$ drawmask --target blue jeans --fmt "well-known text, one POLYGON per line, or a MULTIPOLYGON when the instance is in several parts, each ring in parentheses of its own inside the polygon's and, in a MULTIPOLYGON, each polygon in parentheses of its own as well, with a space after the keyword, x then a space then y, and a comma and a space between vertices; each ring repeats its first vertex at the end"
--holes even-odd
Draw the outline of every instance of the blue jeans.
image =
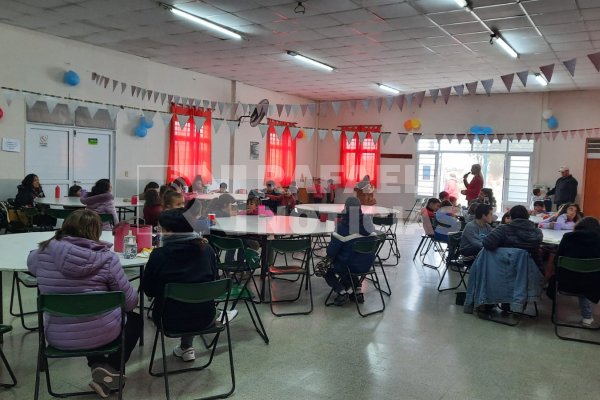
POLYGON ((592 310, 592 304, 586 297, 582 296, 578 296, 579 300, 579 304, 581 315, 582 317, 587 319, 592 318, 593 315, 592 310))

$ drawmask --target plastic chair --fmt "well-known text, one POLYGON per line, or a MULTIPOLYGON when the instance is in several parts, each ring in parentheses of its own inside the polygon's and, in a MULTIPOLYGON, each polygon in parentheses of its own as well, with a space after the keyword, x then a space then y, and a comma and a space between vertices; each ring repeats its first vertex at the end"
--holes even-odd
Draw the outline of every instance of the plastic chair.
MULTIPOLYGON (((57 393, 52 391, 48 358, 67 358, 84 357, 92 355, 99 355, 117 352, 124 348, 125 342, 124 328, 126 316, 125 309, 125 297, 122 291, 112 292, 95 292, 76 294, 39 294, 38 299, 38 323, 40 327, 38 331, 39 341, 34 400, 39 399, 40 374, 43 368, 45 372, 48 393, 54 397, 68 397, 89 394, 96 394, 96 391, 86 391, 63 393, 57 393), (95 317, 116 309, 121 309, 121 338, 99 348, 82 350, 61 350, 46 343, 44 324, 44 314, 62 317, 77 318, 95 317)), ((125 354, 121 351, 121 363, 120 368, 118 398, 122 399, 124 362, 125 354)))
POLYGON ((450 290, 456 290, 462 285, 467 289, 465 278, 468 273, 470 267, 474 260, 474 257, 464 258, 460 251, 460 244, 462 236, 462 231, 458 232, 452 232, 448 234, 448 252, 446 259, 444 271, 440 278, 440 280, 437 289, 439 293, 450 290), (446 275, 450 270, 458 273, 460 277, 458 284, 454 286, 445 288, 440 288, 446 275))
POLYGON ((46 214, 54 218, 59 219, 65 219, 73 212, 77 210, 75 209, 60 209, 50 208, 46 210, 46 214))
MULTIPOLYGON (((382 239, 367 239, 354 242, 353 244, 352 251, 356 254, 369 254, 373 256, 373 262, 368 271, 359 273, 353 272, 347 267, 347 271, 353 282, 359 282, 359 286, 368 276, 373 283, 379 294, 382 303, 382 307, 366 313, 363 313, 359 304, 358 296, 354 296, 354 299, 358 313, 362 317, 366 317, 378 313, 382 313, 385 309, 385 302, 383 296, 383 292, 380 288, 380 282, 375 267, 375 263, 376 255, 382 244, 382 239)), ((325 305, 329 306, 334 303, 328 301, 334 292, 332 288, 325 301, 325 305)))
MULTIPOLYGON (((13 387, 17 384, 17 380, 4 354, 1 345, 0 347, 0 358, 12 380, 12 383, 0 383, 0 386, 7 388, 13 387)), ((12 331, 12 326, 8 325, 0 325, 0 338, 6 333, 12 331)), ((0 345, 2 342, 0 339, 0 345)))
POLYGON ((374 216, 372 219, 374 224, 380 226, 380 231, 385 234, 385 242, 389 242, 390 247, 388 252, 386 256, 379 256, 381 261, 385 262, 393 256, 396 258, 396 262, 392 264, 383 264, 386 266, 394 266, 398 265, 401 255, 397 243, 396 229, 397 227, 398 219, 394 213, 391 213, 386 216, 374 216))
POLYGON ((277 239, 269 242, 269 247, 274 253, 284 254, 285 264, 273 265, 268 268, 267 275, 269 282, 269 295, 271 312, 276 316, 300 315, 298 314, 306 315, 311 313, 313 309, 313 302, 309 263, 311 260, 311 247, 312 243, 310 238, 296 238, 292 239, 277 239), (279 299, 273 300, 273 281, 276 280, 290 284, 295 283, 298 279, 289 282, 285 277, 292 275, 298 277, 300 281, 296 297, 292 298, 279 299), (277 313, 274 308, 274 304, 279 303, 289 303, 297 301, 301 295, 305 280, 310 302, 309 310, 296 312, 277 313), (289 264, 287 258, 288 253, 293 258, 293 253, 303 253, 299 263, 289 264))
POLYGON ((11 291, 11 295, 9 311, 12 316, 20 318, 22 327, 26 330, 31 331, 36 331, 39 326, 27 326, 25 320, 25 316, 35 314, 37 314, 37 311, 24 311, 22 299, 21 288, 22 287, 33 289, 37 289, 38 286, 36 277, 27 272, 14 271, 13 275, 11 291), (18 311, 14 311, 14 306, 15 294, 17 298, 18 311))
MULTIPOLYGON (((156 377, 162 376, 164 379, 166 398, 170 399, 169 381, 168 376, 172 374, 205 369, 212 363, 220 334, 226 330, 227 338, 231 380, 231 387, 228 391, 221 394, 204 397, 195 400, 203 400, 225 398, 231 395, 235 389, 235 378, 232 348, 229 325, 226 312, 223 312, 221 321, 217 321, 206 329, 189 332, 172 331, 164 327, 162 320, 163 308, 160 313, 160 321, 157 325, 151 356, 149 368, 149 374, 156 377), (212 340, 209 358, 207 362, 201 366, 178 369, 169 371, 167 367, 167 355, 165 347, 165 336, 171 338, 178 338, 191 335, 207 335, 215 333, 216 337, 212 340), (159 335, 161 340, 162 360, 163 368, 161 372, 153 372, 153 367, 159 335)), ((213 282, 195 283, 170 283, 165 286, 163 307, 168 299, 186 303, 200 303, 217 300, 224 297, 224 307, 226 311, 232 286, 232 279, 224 279, 213 282)))
POLYGON ((403 224, 406 225, 410 220, 414 212, 415 215, 417 220, 418 220, 419 214, 419 210, 425 207, 427 199, 425 198, 417 198, 416 197, 415 202, 404 219, 403 224))
POLYGON ((578 278, 578 281, 585 282, 594 274, 600 274, 600 259, 581 259, 565 257, 560 256, 558 260, 555 278, 554 293, 554 297, 552 303, 552 307, 551 320, 554 325, 556 336, 563 340, 567 340, 593 344, 600 344, 600 339, 596 341, 566 336, 559 331, 559 327, 565 327, 577 329, 592 330, 600 330, 600 327, 588 327, 572 323, 560 322, 557 317, 559 302, 558 300, 560 296, 579 296, 579 293, 561 290, 561 277, 568 271, 572 278, 575 273, 578 278))
MULTIPOLYGON (((257 332, 268 345, 269 339, 257 309, 253 300, 253 296, 248 287, 252 280, 256 293, 260 293, 254 277, 254 272, 261 267, 259 254, 250 249, 245 249, 243 241, 239 238, 224 237, 213 235, 209 235, 209 241, 217 254, 217 266, 223 273, 226 278, 231 278, 233 282, 231 291, 230 300, 232 303, 230 309, 234 309, 236 305, 240 300, 244 302, 257 332), (229 252, 239 251, 243 252, 244 258, 240 261, 222 262, 221 257, 222 253, 229 252)), ((220 302, 225 299, 219 299, 220 302)))
POLYGON ((108 222, 113 228, 115 225, 114 218, 112 214, 108 213, 100 213, 99 215, 101 220, 103 223, 108 222))

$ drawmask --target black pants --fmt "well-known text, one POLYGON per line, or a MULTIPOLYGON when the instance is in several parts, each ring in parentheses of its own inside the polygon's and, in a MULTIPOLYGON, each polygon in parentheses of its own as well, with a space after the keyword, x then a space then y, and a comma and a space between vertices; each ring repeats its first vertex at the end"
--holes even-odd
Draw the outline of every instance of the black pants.
MULTIPOLYGON (((110 366, 116 371, 120 371, 121 351, 124 351, 124 360, 126 364, 133 350, 136 346, 139 339, 142 333, 142 317, 138 314, 134 312, 127 312, 126 317, 127 318, 124 329, 125 337, 125 344, 124 348, 117 352, 109 354, 103 355, 88 356, 88 366, 93 367, 104 364, 110 366)), ((121 337, 119 336, 113 343, 121 343, 121 337)))

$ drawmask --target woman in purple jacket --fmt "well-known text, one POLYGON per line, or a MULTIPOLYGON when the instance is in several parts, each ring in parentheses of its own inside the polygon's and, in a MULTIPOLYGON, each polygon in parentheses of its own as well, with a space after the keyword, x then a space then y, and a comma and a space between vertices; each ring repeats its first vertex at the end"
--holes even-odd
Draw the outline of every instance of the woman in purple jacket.
MULTIPOLYGON (((137 294, 130 284, 116 254, 110 250, 111 244, 101 241, 102 223, 99 217, 95 212, 87 210, 77 210, 68 216, 53 238, 39 244, 39 249, 32 251, 28 258, 28 269, 37 279, 40 293, 78 293, 100 291, 121 291, 125 293, 127 316, 125 327, 125 361, 127 361, 141 334, 142 326, 140 315, 132 312, 138 301, 137 294)), ((121 313, 119 309, 99 317, 78 319, 51 316, 46 319, 45 332, 48 343, 57 348, 66 350, 83 349, 95 349, 120 339, 121 313)), ((107 355, 88 356, 88 364, 92 371, 92 381, 90 385, 102 398, 108 397, 111 390, 118 389, 118 380, 120 364, 120 352, 107 355)))
POLYGON ((113 218, 113 224, 105 222, 103 225, 103 230, 112 230, 112 226, 116 225, 119 220, 114 204, 114 197, 112 193, 112 185, 108 179, 100 179, 94 185, 90 193, 88 193, 83 189, 80 198, 81 203, 85 204, 87 209, 92 210, 100 214, 112 214, 113 218))

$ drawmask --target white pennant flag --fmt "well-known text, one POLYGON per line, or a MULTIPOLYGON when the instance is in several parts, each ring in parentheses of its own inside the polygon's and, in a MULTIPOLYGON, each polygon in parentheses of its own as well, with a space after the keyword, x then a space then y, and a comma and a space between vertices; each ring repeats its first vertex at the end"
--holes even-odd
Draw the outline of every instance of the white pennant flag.
POLYGON ((183 129, 189 120, 190 116, 188 115, 183 115, 177 114, 177 119, 181 129, 183 129))
POLYGON ((224 111, 225 115, 229 115, 231 111, 232 105, 231 103, 225 103, 224 106, 224 111))
POLYGON ((299 117, 300 113, 300 105, 296 104, 295 104, 291 106, 291 109, 295 117, 299 117))
POLYGON ((79 106, 79 103, 73 100, 69 100, 66 105, 70 114, 74 116, 75 112, 79 106))
POLYGON ((39 96, 39 95, 31 93, 24 93, 24 97, 27 107, 29 108, 33 107, 38 100, 39 96))
POLYGON ((266 124, 260 124, 258 125, 259 129, 260 133, 261 133, 261 137, 264 138, 266 136, 269 126, 266 124))
POLYGON ((228 126, 230 134, 230 136, 234 136, 236 130, 238 126, 238 121, 236 120, 227 120, 226 122, 228 126))
POLYGON ((128 108, 127 111, 128 120, 131 121, 137 119, 142 114, 140 110, 135 109, 131 108, 128 108))
POLYGON ((299 133, 300 129, 299 127, 290 127, 290 131, 292 140, 295 140, 299 133))
POLYGON ((49 96, 43 97, 49 112, 51 115, 58 103, 58 98, 53 97, 49 96))
POLYGON ((370 99, 368 98, 362 100, 363 110, 364 108, 365 112, 368 112, 370 104, 370 99))
POLYGON ((242 103, 242 111, 243 115, 246 115, 248 112, 248 104, 244 103, 242 103))
POLYGON ((371 137, 374 143, 377 143, 378 139, 379 141, 380 133, 378 132, 371 132, 371 137))
POLYGON ((100 107, 100 105, 93 103, 87 103, 85 107, 88 109, 89 113, 91 118, 94 119, 100 107))
POLYGON ((212 119, 211 122, 212 122, 212 126, 213 134, 217 134, 222 124, 223 120, 219 119, 212 119))
POLYGON ((196 131, 198 131, 202 129, 204 124, 206 120, 206 118, 201 116, 193 116, 193 119, 195 126, 196 131))
POLYGON ((153 121, 154 118, 156 114, 156 111, 150 110, 145 110, 143 113, 144 117, 146 121, 153 121))
POLYGON ((219 113, 222 117, 223 113, 224 107, 225 106, 223 102, 217 102, 217 107, 219 111, 219 113))
POLYGON ((357 102, 356 100, 351 100, 349 101, 350 109, 351 113, 354 114, 356 112, 357 102))
POLYGON ((381 137, 384 144, 386 144, 388 140, 391 135, 391 133, 387 132, 383 132, 385 133, 381 133, 381 137))
POLYGON ((328 131, 327 129, 319 129, 318 132, 319 139, 322 140, 325 138, 328 131))
POLYGON ((339 113, 341 106, 341 102, 339 101, 333 101, 332 100, 331 105, 336 115, 336 117, 339 113))
POLYGON ((355 133, 356 132, 351 131, 345 131, 345 132, 346 139, 348 143, 349 145, 354 137, 355 133))
POLYGON ((338 142, 341 135, 341 131, 339 130, 331 130, 332 135, 335 141, 338 142))
POLYGON ((165 99, 166 101, 167 94, 165 93, 160 93, 161 105, 164 105, 165 99))
POLYGON ((6 101, 7 106, 10 107, 12 103, 14 94, 14 91, 8 89, 4 89, 3 91, 4 97, 6 101))
POLYGON ((165 127, 169 127, 174 114, 162 112, 160 114, 162 120, 165 127))
POLYGON ((275 128, 276 133, 278 138, 281 139, 284 131, 285 127, 284 125, 276 125, 275 128))
POLYGON ((107 110, 112 121, 115 121, 118 114, 120 110, 120 108, 116 106, 107 106, 107 110))
POLYGON ((276 106, 277 105, 271 104, 268 108, 268 114, 271 116, 275 115, 276 111, 277 111, 276 106))
POLYGON ((360 143, 362 144, 365 138, 366 138, 367 132, 359 131, 358 134, 360 143))
POLYGON ((313 136, 315 129, 313 128, 303 128, 303 130, 306 136, 307 140, 311 140, 313 136))
POLYGON ((314 117, 316 110, 316 104, 314 103, 309 103, 308 106, 308 110, 312 117, 313 115, 314 117))

